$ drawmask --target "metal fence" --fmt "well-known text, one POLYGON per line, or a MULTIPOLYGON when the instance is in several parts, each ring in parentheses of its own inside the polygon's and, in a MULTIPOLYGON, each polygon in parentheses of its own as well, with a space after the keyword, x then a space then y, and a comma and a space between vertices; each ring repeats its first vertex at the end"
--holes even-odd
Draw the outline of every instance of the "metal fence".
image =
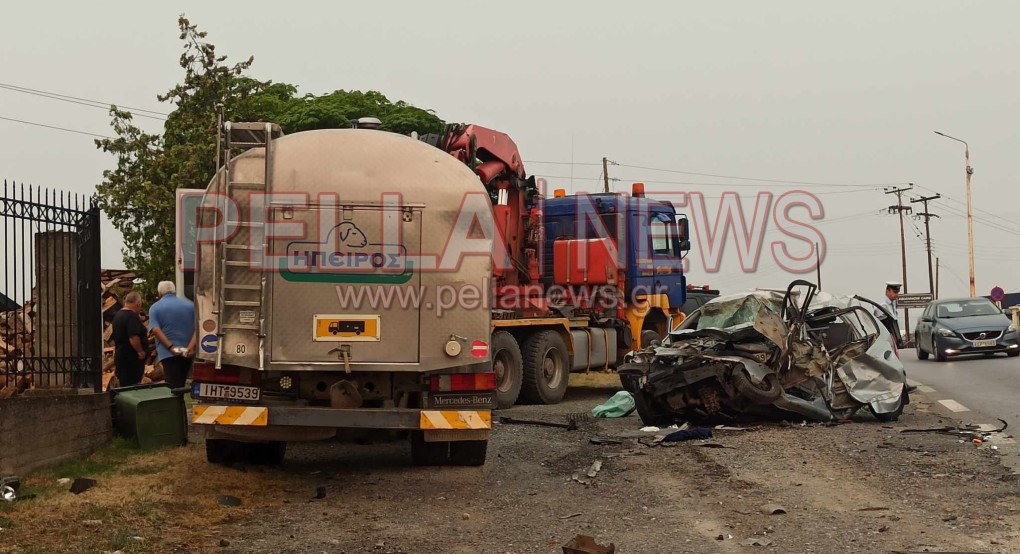
POLYGON ((30 382, 32 387, 42 389, 88 388, 101 391, 102 337, 100 235, 100 213, 96 198, 11 183, 5 180, 0 205, 0 240, 2 244, 3 270, 0 280, 3 290, 0 306, 0 369, 7 384, 30 382))

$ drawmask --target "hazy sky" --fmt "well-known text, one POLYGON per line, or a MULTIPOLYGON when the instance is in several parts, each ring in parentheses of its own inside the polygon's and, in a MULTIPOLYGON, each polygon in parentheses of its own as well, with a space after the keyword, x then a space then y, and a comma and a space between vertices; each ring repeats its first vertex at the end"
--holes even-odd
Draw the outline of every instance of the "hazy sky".
MULTIPOLYGON (((880 185, 913 182, 916 192, 947 197, 932 204, 934 249, 942 264, 942 295, 967 294, 967 271, 963 145, 932 134, 936 128, 971 144, 978 292, 984 295, 994 285, 1020 292, 1018 181, 1020 60, 1020 3, 1002 2, 924 2, 517 2, 502 5, 462 2, 321 2, 249 3, 178 2, 171 5, 134 2, 68 3, 60 7, 27 1, 6 5, 0 83, 160 111, 172 109, 155 98, 181 79, 176 18, 182 12, 210 34, 209 40, 235 61, 254 54, 253 76, 296 84, 301 91, 319 94, 339 89, 371 89, 437 112, 444 120, 471 122, 506 131, 517 141, 530 172, 573 191, 599 189, 602 156, 625 165, 609 167, 619 191, 641 180, 649 189, 704 193, 710 215, 724 192, 740 192, 748 220, 752 217, 756 193, 803 189, 818 196, 826 218, 816 226, 828 244, 821 271, 825 290, 881 295, 884 281, 901 277, 898 221, 883 209, 895 202, 880 185), (773 182, 691 175, 684 172, 781 181, 773 182), (792 181, 862 186, 783 185, 792 181)), ((114 159, 94 148, 91 137, 0 120, 0 178, 83 193, 90 192, 114 159)), ((0 116, 109 135, 109 117, 101 110, 0 89, 0 116)), ((784 237, 771 221, 756 274, 742 272, 732 234, 718 273, 706 273, 697 249, 688 280, 732 291, 753 286, 783 286, 791 277, 774 262, 767 243, 784 237)), ((909 284, 912 291, 928 291, 927 268, 917 220, 907 223, 909 284)), ((104 267, 120 266, 119 237, 106 226, 104 267)), ((807 255, 809 244, 787 238, 792 254, 807 255)))

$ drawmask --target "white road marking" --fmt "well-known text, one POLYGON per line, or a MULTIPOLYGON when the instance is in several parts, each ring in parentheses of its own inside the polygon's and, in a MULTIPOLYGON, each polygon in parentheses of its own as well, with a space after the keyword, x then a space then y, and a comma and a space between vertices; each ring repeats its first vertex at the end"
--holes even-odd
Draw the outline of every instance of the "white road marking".
POLYGON ((910 386, 921 387, 922 385, 921 383, 912 379, 908 378, 906 383, 910 386))
POLYGON ((970 411, 970 409, 964 406, 958 402, 954 400, 950 399, 946 399, 942 400, 937 401, 951 411, 956 412, 961 412, 970 411))
POLYGON ((932 393, 937 392, 935 391, 937 390, 932 387, 925 385, 919 385, 918 387, 917 385, 917 390, 923 393, 932 393))

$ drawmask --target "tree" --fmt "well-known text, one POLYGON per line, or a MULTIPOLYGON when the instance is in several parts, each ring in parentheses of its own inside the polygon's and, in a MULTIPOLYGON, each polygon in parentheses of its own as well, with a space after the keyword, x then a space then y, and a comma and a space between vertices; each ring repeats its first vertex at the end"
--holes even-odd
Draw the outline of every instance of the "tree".
POLYGON ((252 57, 232 65, 225 64, 227 57, 216 54, 214 45, 206 41, 207 34, 182 15, 178 21, 183 48, 179 63, 185 72, 183 82, 156 98, 175 106, 165 122, 162 134, 148 134, 136 127, 131 112, 112 106, 110 112, 116 138, 96 140, 97 147, 117 158, 115 169, 104 171, 102 183, 96 186, 101 207, 124 237, 125 264, 145 279, 140 292, 152 299, 158 280, 173 280, 175 264, 175 192, 177 188, 204 188, 215 173, 217 105, 222 104, 226 119, 236 121, 272 121, 280 124, 286 133, 315 129, 350 127, 350 120, 369 115, 380 118, 383 129, 404 134, 441 132, 445 123, 431 111, 418 108, 401 101, 391 103, 382 93, 338 90, 322 96, 298 95, 294 85, 257 80, 245 74, 254 61, 252 57))

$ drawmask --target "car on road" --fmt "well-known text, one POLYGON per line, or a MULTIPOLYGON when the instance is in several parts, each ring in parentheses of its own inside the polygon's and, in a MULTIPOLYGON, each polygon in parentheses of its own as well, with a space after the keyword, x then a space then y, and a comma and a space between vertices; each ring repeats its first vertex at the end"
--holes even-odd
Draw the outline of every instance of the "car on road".
POLYGON ((1020 337, 1010 318, 987 298, 972 298, 940 299, 928 304, 921 316, 915 331, 918 359, 925 360, 931 355, 937 361, 946 361, 949 357, 973 354, 991 355, 1003 352, 1012 357, 1020 356, 1020 337))

